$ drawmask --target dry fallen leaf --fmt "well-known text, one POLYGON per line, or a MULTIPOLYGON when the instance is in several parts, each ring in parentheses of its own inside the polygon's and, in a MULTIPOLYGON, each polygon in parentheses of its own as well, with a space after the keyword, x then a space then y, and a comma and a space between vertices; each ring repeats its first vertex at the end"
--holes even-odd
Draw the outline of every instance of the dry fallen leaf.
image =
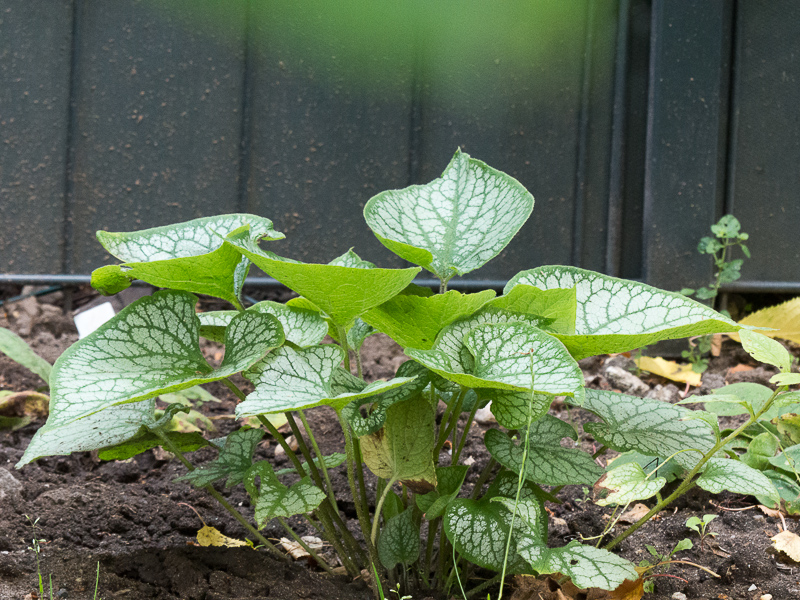
POLYGON ((25 391, 21 392, 5 392, 0 395, 0 416, 15 417, 21 417, 26 416, 34 418, 44 418, 48 416, 49 412, 49 398, 47 395, 33 391, 25 391))
MULTIPOLYGON (((764 335, 789 340, 800 345, 800 297, 799 297, 778 305, 757 311, 741 320, 739 324, 760 327, 769 327, 775 329, 774 331, 761 331, 764 335)), ((736 341, 740 341, 737 334, 733 333, 728 335, 736 341)))
POLYGON ((701 386, 701 374, 693 371, 691 365, 681 365, 676 362, 657 357, 642 356, 634 361, 638 367, 643 370, 670 380, 695 386, 701 386))
POLYGON ((197 532, 197 541, 202 546, 215 546, 234 547, 247 546, 246 542, 225 536, 215 528, 205 525, 197 532))
POLYGON ((786 530, 771 538, 773 542, 773 547, 779 552, 786 554, 789 558, 795 562, 800 562, 800 536, 790 531, 786 530))
POLYGON ((650 509, 645 505, 641 503, 637 503, 631 508, 620 516, 620 522, 630 523, 634 523, 638 521, 648 513, 650 509))
POLYGON ((580 589, 568 581, 562 584, 558 584, 559 574, 542 579, 538 579, 532 576, 517 576, 514 580, 515 590, 510 600, 575 600, 579 599, 584 600, 640 600, 644 593, 644 582, 641 578, 634 581, 627 580, 615 590, 609 591, 596 588, 580 589))
MULTIPOLYGON (((297 560, 311 556, 298 542, 282 537, 280 540, 280 544, 290 555, 293 559, 297 560)), ((309 548, 315 551, 322 549, 323 543, 321 539, 311 536, 303 536, 301 538, 309 548)))

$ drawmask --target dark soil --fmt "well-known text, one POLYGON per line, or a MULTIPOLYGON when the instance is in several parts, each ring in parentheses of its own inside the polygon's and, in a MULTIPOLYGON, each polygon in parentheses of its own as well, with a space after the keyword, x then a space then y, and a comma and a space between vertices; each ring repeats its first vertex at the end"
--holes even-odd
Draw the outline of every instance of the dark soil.
MULTIPOLYGON (((30 548, 34 532, 28 517, 36 521, 36 537, 41 539, 40 568, 46 580, 52 574, 54 598, 93 599, 99 563, 98 597, 107 600, 179 599, 216 600, 231 599, 372 598, 364 582, 328 576, 314 565, 279 562, 267 553, 246 548, 199 548, 195 536, 203 524, 190 506, 197 510, 205 523, 236 539, 244 539, 247 532, 203 491, 173 480, 186 470, 162 451, 149 451, 125 462, 101 462, 94 452, 42 459, 18 471, 13 468, 43 419, 16 431, 0 431, 0 600, 21 600, 38 596, 36 556, 30 548)), ((687 565, 675 565, 656 579, 656 592, 645 597, 655 599, 758 599, 769 593, 774 600, 800 598, 800 567, 779 561, 770 551, 770 537, 780 532, 780 520, 762 514, 752 498, 727 494, 715 497, 700 491, 689 495, 623 542, 620 553, 636 563, 648 557, 647 544, 666 554, 683 537, 691 537, 696 546, 679 557, 707 567, 721 578, 687 565), (709 513, 720 515, 709 527, 718 535, 701 549, 698 537, 684 526, 688 517, 709 513)), ((46 296, 0 307, 0 325, 21 333, 37 352, 51 362, 78 338, 69 315, 62 314, 64 298, 46 296)), ((599 534, 611 511, 588 501, 589 489, 574 487, 560 491, 561 505, 551 504, 550 544, 558 547, 573 539, 599 534)), ((730 368, 750 361, 733 343, 726 343, 721 356, 713 360, 701 391, 746 378, 765 383, 772 373, 762 368, 729 374, 730 368)), ((399 348, 380 334, 367 339, 363 352, 366 376, 370 379, 391 377, 404 358, 399 348)), ((343 451, 341 432, 334 413, 323 407, 308 414, 323 452, 343 451)), ((213 420, 221 436, 237 426, 230 416, 237 400, 221 383, 205 386, 222 401, 203 405, 202 411, 213 420)), ((24 391, 43 387, 45 382, 0 354, 0 390, 24 391)), ((472 463, 464 490, 467 494, 488 458, 481 439, 489 425, 474 424, 462 457, 472 463)), ((625 357, 603 357, 583 361, 587 384, 612 389, 603 369, 610 364, 625 366, 625 357)), ((676 402, 683 390, 658 377, 642 376, 650 394, 676 402)), ((242 486, 226 490, 216 488, 247 516, 253 515, 242 486)), ((268 438, 257 448, 257 457, 271 459, 279 468, 287 465, 286 457, 275 456, 276 442, 268 438)), ((343 465, 331 473, 340 498, 350 495, 343 465)), ((557 402, 552 409, 556 416, 581 422, 586 416, 557 402)), ((287 535, 275 521, 261 532, 276 540, 287 535)), ((204 448, 190 457, 197 465, 214 458, 215 452, 204 448)), ((353 530, 357 530, 353 504, 339 503, 353 530)), ((294 518, 289 522, 300 535, 313 535, 302 519, 294 518)), ((597 445, 586 434, 579 443, 589 452, 597 445)), ((210 344, 204 348, 212 361, 220 347, 210 344)), ((91 301, 90 292, 76 295, 79 302, 91 301)), ((374 497, 374 479, 368 476, 368 489, 374 497)), ((787 519, 789 530, 798 531, 797 522, 787 519)), ((332 552, 322 552, 335 565, 332 552)))

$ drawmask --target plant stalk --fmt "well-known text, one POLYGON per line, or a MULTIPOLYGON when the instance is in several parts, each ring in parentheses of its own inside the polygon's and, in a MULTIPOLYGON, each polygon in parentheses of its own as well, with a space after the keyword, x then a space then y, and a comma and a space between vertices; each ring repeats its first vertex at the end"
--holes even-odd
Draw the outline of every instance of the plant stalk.
POLYGON ((379 527, 381 511, 386 498, 392 487, 397 481, 397 477, 392 477, 387 483, 376 505, 373 520, 370 538, 373 545, 377 544, 377 536, 379 527))
POLYGON ((778 394, 788 389, 788 385, 777 389, 758 412, 750 417, 747 421, 725 438, 718 441, 710 451, 705 454, 671 495, 659 502, 638 521, 629 527, 605 546, 605 550, 611 550, 637 530, 656 514, 695 486, 694 478, 701 470, 704 465, 721 449, 728 443, 740 435, 744 430, 755 422, 765 412, 770 408, 778 394))
POLYGON ((458 464, 459 459, 466 442, 472 424, 479 406, 477 399, 471 411, 468 416, 465 426, 456 451, 454 452, 451 463, 453 465, 458 464))
POLYGON ((315 454, 318 458, 320 463, 319 467, 322 472, 324 478, 327 485, 330 502, 336 511, 338 512, 338 506, 335 499, 333 486, 322 454, 308 422, 303 411, 299 409, 298 413, 305 430, 307 433, 314 449, 315 454))

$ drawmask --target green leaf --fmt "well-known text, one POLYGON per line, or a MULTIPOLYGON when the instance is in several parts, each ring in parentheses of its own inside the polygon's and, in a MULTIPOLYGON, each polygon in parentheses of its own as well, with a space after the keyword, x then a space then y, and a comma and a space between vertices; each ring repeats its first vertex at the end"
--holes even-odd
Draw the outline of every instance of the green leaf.
POLYGON ((199 322, 193 309, 198 299, 190 293, 170 291, 157 293, 136 301, 94 332, 69 348, 57 361, 52 374, 51 414, 47 425, 66 423, 117 404, 141 400, 225 378, 245 369, 263 357, 266 352, 284 342, 278 320, 271 316, 245 312, 233 318, 226 332, 226 353, 221 365, 216 369, 210 368, 198 345, 199 322))
POLYGON ((437 486, 435 490, 425 494, 415 494, 416 505, 423 512, 426 519, 430 521, 443 515, 449 505, 458 495, 462 486, 469 467, 464 465, 455 465, 444 467, 436 467, 437 486))
POLYGON ((705 454, 711 450, 716 442, 712 429, 704 422, 694 420, 682 421, 692 411, 661 401, 619 394, 615 392, 587 389, 583 407, 602 418, 605 423, 585 423, 584 429, 605 445, 620 452, 635 450, 645 455, 666 459, 675 454, 674 460, 684 468, 691 469, 705 454), (679 452, 696 448, 698 452, 679 452))
POLYGON ((91 275, 91 286, 102 295, 109 296, 116 294, 130 287, 132 279, 126 275, 122 268, 118 265, 109 265, 94 270, 91 275))
MULTIPOLYGON (((786 510, 787 514, 792 515, 800 514, 800 488, 793 473, 791 476, 774 470, 768 470, 763 473, 773 484, 779 493, 781 501, 780 507, 786 510)), ((757 495, 756 498, 759 503, 774 508, 777 506, 772 497, 764 495, 757 495)))
MULTIPOLYGON (((272 315, 277 318, 283 329, 285 339, 301 347, 313 346, 321 342, 328 332, 328 325, 317 311, 292 306, 270 301, 262 301, 250 307, 246 311, 272 315)), ((230 321, 240 311, 215 311, 197 314, 201 322, 200 335, 218 342, 224 342, 224 331, 230 321)))
POLYGON ((500 425, 510 430, 515 429, 521 429, 527 427, 529 407, 532 421, 537 420, 547 413, 555 397, 551 394, 534 393, 531 399, 531 392, 517 392, 493 389, 482 389, 478 391, 481 403, 491 401, 491 411, 500 425))
POLYGON ((754 358, 759 361, 778 367, 783 373, 787 373, 791 372, 792 357, 782 344, 758 332, 742 329, 739 334, 743 348, 754 358))
POLYGON ((259 461, 251 466, 244 478, 244 483, 247 490, 255 507, 255 519, 259 529, 263 528, 269 520, 275 517, 290 517, 297 514, 303 514, 313 511, 326 498, 326 494, 312 483, 310 477, 305 477, 290 487, 285 486, 277 478, 270 464, 266 461, 259 461), (260 487, 256 487, 256 477, 260 478, 260 487))
POLYGON ((575 331, 577 304, 575 288, 542 290, 528 285, 520 284, 515 286, 506 294, 491 301, 490 305, 499 308, 515 312, 535 315, 553 320, 547 325, 542 327, 549 332, 573 335, 575 331))
POLYGON ((444 378, 470 388, 493 388, 514 391, 530 391, 533 371, 533 387, 536 392, 581 398, 583 391, 583 375, 577 364, 558 340, 525 322, 517 321, 494 323, 489 319, 509 319, 514 318, 506 314, 483 311, 467 320, 454 323, 442 332, 431 350, 405 349, 406 354, 440 375, 444 378))
POLYGON ((389 480, 399 480, 416 493, 421 494, 428 492, 435 488, 437 482, 432 453, 435 442, 435 411, 424 397, 417 398, 388 407, 386 422, 383 429, 373 434, 359 438, 365 463, 376 476, 389 480))
POLYGON ((187 405, 195 405, 199 407, 208 402, 220 403, 221 401, 212 394, 200 386, 193 386, 193 387, 171 393, 161 395, 160 400, 168 404, 178 402, 187 405))
POLYGON ((776 468, 794 476, 794 470, 800 470, 800 443, 792 446, 785 448, 782 453, 769 459, 769 463, 776 468))
POLYGON ((426 350, 432 347, 439 332, 445 327, 457 320, 472 314, 483 306, 495 296, 494 290, 487 290, 474 294, 463 294, 454 290, 431 296, 421 296, 414 293, 402 293, 366 313, 363 318, 368 323, 383 333, 387 334, 399 344, 404 347, 426 350))
POLYGON ((645 472, 649 473, 655 470, 652 476, 665 478, 668 483, 673 481, 682 476, 684 469, 677 462, 672 460, 665 462, 659 457, 650 456, 634 451, 629 451, 621 454, 611 462, 610 467, 618 467, 625 464, 634 463, 640 466, 645 472))
POLYGON ((658 341, 705 334, 738 331, 741 326, 706 306, 677 293, 663 291, 644 284, 610 277, 594 272, 567 266, 545 266, 519 273, 507 284, 504 293, 508 294, 517 284, 527 284, 544 290, 576 288, 577 305, 575 335, 556 334, 576 359, 606 353, 622 352, 652 344, 658 341))
POLYGON ((480 267, 500 253, 523 225, 533 210, 534 199, 517 180, 457 150, 441 177, 425 185, 416 185, 400 190, 391 190, 380 193, 368 201, 364 209, 365 220, 376 236, 386 247, 403 258, 427 269, 444 282, 456 275, 463 275, 480 267))
POLYGON ((227 478, 226 487, 231 487, 243 481, 245 476, 252 465, 252 457, 257 445, 265 433, 258 429, 240 429, 233 432, 226 437, 225 445, 216 460, 197 468, 183 476, 177 478, 176 481, 186 481, 198 488, 204 487, 218 480, 227 478))
MULTIPOLYGON (((561 485, 592 484, 603 474, 603 469, 596 464, 590 455, 577 449, 561 447, 560 443, 563 438, 577 439, 577 434, 572 426, 550 415, 546 415, 531 425, 527 460, 525 464, 525 477, 532 482, 555 486, 561 485)), ((522 463, 523 448, 521 444, 516 444, 507 434, 496 429, 488 429, 484 439, 488 451, 500 464, 518 474, 522 463)))
MULTIPOLYGON (((780 416, 774 422, 780 435, 791 445, 800 444, 800 414, 794 413, 788 413, 780 416)), ((774 450, 773 452, 770 456, 774 455, 774 450)))
POLYGON ((772 396, 772 390, 766 386, 749 382, 743 382, 725 386, 712 391, 712 396, 702 397, 706 399, 705 406, 706 410, 720 416, 733 416, 748 413, 746 405, 750 406, 755 412, 759 411, 764 404, 772 396), (735 397, 738 401, 729 402, 727 398, 716 400, 715 396, 735 397))
POLYGON ((0 328, 0 352, 6 355, 13 360, 41 377, 46 383, 50 384, 51 365, 42 358, 35 354, 24 340, 8 329, 0 328))
MULTIPOLYGON (((346 459, 346 455, 342 453, 337 453, 335 452, 329 455, 324 455, 321 461, 318 456, 313 459, 314 464, 320 469, 323 462, 326 469, 333 469, 343 464, 346 459)), ((298 473, 294 467, 288 467, 275 472, 276 476, 298 473)))
MULTIPOLYGON (((125 460, 162 444, 161 439, 153 433, 147 432, 126 442, 112 446, 100 449, 98 453, 98 458, 105 461, 118 460, 125 460)), ((194 432, 188 433, 172 431, 165 433, 180 452, 191 452, 210 445, 200 433, 194 432)))
POLYGON ((779 495, 771 481, 760 472, 737 460, 718 458, 712 458, 707 462, 701 475, 696 482, 699 487, 715 494, 725 490, 735 493, 747 495, 760 495, 770 498, 774 504, 779 501, 779 495))
POLYGON ((117 445, 136 437, 142 433, 142 428, 155 424, 154 412, 155 398, 142 401, 115 406, 79 419, 65 423, 47 422, 34 436, 15 468, 19 468, 41 457, 57 455, 67 455, 74 452, 89 451, 117 445))
POLYGON ((260 239, 276 240, 284 238, 284 234, 274 231, 271 220, 249 214, 231 214, 193 220, 183 223, 133 232, 121 233, 97 232, 98 239, 107 251, 125 263, 116 270, 105 268, 92 278, 105 292, 119 291, 123 284, 121 276, 131 279, 141 279, 156 286, 211 295, 238 304, 240 292, 251 263, 224 239, 232 233, 246 228, 244 232, 254 244, 260 239))
POLYGON ((347 252, 342 255, 332 260, 327 264, 352 268, 371 269, 376 268, 375 264, 362 259, 350 248, 347 252))
POLYGON ((386 569, 393 569, 398 563, 408 565, 415 562, 419 556, 420 534, 419 525, 414 521, 413 514, 414 510, 413 505, 401 513, 389 519, 382 531, 377 546, 380 561, 386 569))
POLYGON ((781 373, 774 376, 770 379, 770 383, 780 386, 785 386, 796 385, 800 384, 800 373, 781 373))
POLYGON ((341 409, 341 415, 350 425, 355 436, 360 437, 371 434, 380 429, 385 423, 388 408, 395 404, 409 399, 422 392, 430 381, 430 372, 424 367, 413 361, 407 361, 400 366, 395 376, 397 378, 415 378, 411 382, 378 395, 352 401, 341 409), (361 416, 360 407, 365 400, 373 403, 366 418, 361 416))
POLYGON ((746 452, 739 458, 743 463, 757 470, 762 471, 770 467, 770 463, 769 459, 773 458, 778 450, 779 446, 778 440, 771 433, 765 432, 751 439, 746 452))
POLYGON ((406 287, 421 269, 417 268, 397 269, 364 268, 333 265, 309 264, 291 261, 262 250, 247 237, 240 235, 228 238, 243 254, 264 271, 317 306, 340 328, 349 329, 356 318, 393 297, 406 287))
POLYGON ((273 413, 306 409, 322 405, 330 405, 337 411, 353 400, 370 397, 409 383, 413 379, 402 377, 393 379, 389 382, 379 381, 368 384, 346 373, 339 366, 345 356, 342 348, 330 344, 296 349, 289 346, 284 346, 274 351, 243 374, 256 387, 236 409, 237 418, 273 413))
POLYGON ((608 491, 609 495, 596 501, 599 506, 620 505, 626 505, 631 502, 650 498, 660 491, 667 482, 665 477, 654 477, 648 480, 644 471, 640 465, 632 462, 611 468, 597 483, 595 489, 608 491))
POLYGON ((717 223, 711 226, 711 231, 719 238, 735 238, 739 236, 741 226, 738 220, 732 215, 728 214, 721 217, 717 223))

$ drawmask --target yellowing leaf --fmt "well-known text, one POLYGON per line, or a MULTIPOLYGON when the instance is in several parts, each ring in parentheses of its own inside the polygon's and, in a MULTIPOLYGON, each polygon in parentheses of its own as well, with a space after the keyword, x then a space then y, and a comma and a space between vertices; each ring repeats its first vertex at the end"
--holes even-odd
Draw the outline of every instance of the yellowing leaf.
POLYGON ((773 542, 773 547, 778 551, 784 553, 795 562, 800 562, 800 536, 790 531, 786 530, 771 538, 773 542))
POLYGON ((205 525, 197 532, 197 540, 200 545, 205 547, 210 546, 239 547, 248 545, 246 542, 225 536, 215 528, 205 525))
POLYGON ((654 357, 643 356, 635 360, 636 365, 641 369, 662 377, 681 383, 687 383, 693 386, 701 386, 701 374, 693 371, 691 365, 681 365, 673 361, 669 361, 659 357, 654 357))
MULTIPOLYGON (((766 330, 760 332, 769 337, 785 339, 800 344, 800 296, 781 304, 754 312, 738 322, 743 325, 772 328, 773 332, 766 330)), ((738 334, 729 334, 732 339, 740 341, 738 334)))

